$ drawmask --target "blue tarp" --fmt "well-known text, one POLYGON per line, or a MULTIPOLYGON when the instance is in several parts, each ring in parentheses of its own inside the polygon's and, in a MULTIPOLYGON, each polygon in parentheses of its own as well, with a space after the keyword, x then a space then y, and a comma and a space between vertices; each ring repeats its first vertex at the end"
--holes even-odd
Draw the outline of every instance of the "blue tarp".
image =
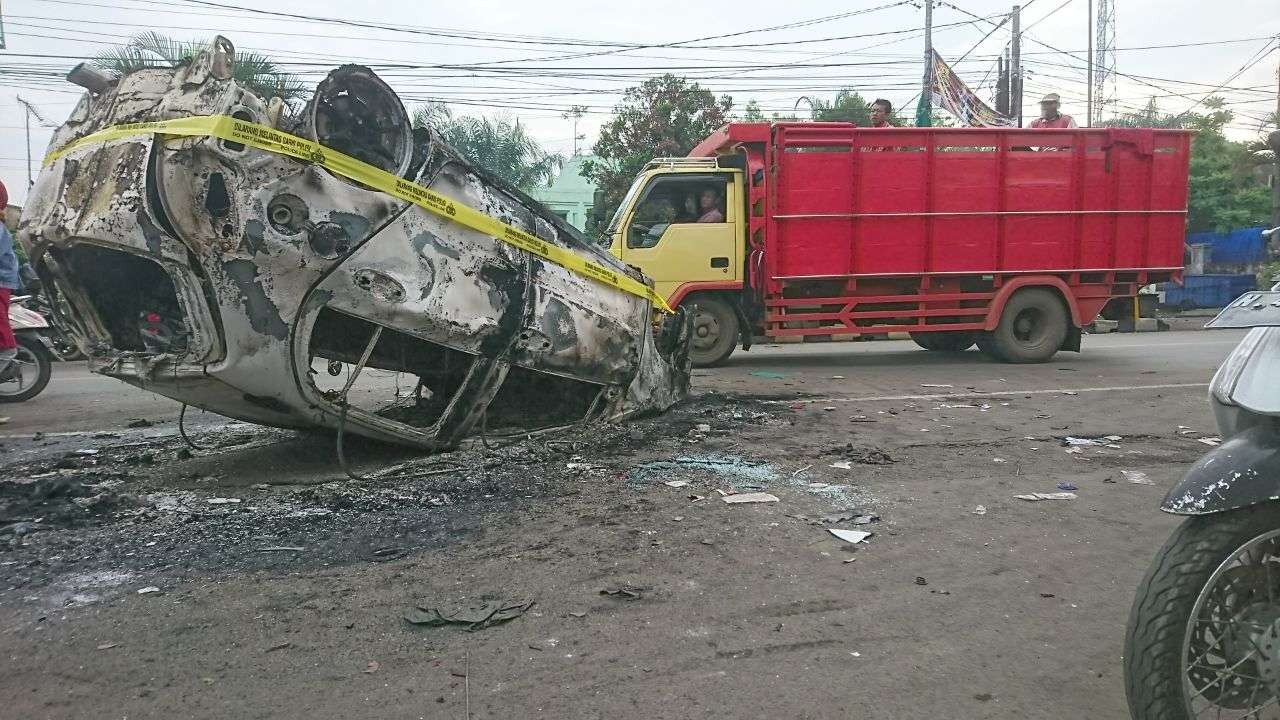
POLYGON ((1245 292, 1256 289, 1256 276, 1249 274, 1244 275, 1188 275, 1184 277, 1184 284, 1179 286, 1171 282, 1162 284, 1162 289, 1165 294, 1163 305, 1187 309, 1194 308, 1212 308, 1223 307, 1245 292))
POLYGON ((1207 261, 1213 263, 1246 264, 1266 261, 1266 243, 1262 235, 1263 227, 1235 229, 1227 233, 1194 233, 1187 236, 1186 243, 1190 245, 1205 244, 1212 246, 1207 261))

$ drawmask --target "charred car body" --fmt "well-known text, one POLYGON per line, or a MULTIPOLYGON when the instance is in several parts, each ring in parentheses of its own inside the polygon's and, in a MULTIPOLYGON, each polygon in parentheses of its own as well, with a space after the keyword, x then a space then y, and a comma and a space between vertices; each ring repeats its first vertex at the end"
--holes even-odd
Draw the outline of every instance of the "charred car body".
MULTIPOLYGON (((226 416, 272 426, 337 428, 387 441, 437 448, 453 446, 482 420, 489 429, 544 427, 665 409, 688 394, 688 326, 681 316, 659 316, 645 299, 615 289, 310 163, 211 137, 140 135, 79 148, 46 165, 29 195, 18 230, 61 315, 82 333, 94 371, 226 416)), ((369 69, 346 65, 330 73, 300 114, 276 99, 267 102, 230 79, 235 50, 224 38, 181 68, 139 70, 115 80, 81 67, 68 77, 89 90, 50 144, 51 150, 112 125, 194 116, 227 115, 312 139, 638 279, 642 279, 535 201, 471 165, 428 130, 413 129, 399 97, 369 69)))

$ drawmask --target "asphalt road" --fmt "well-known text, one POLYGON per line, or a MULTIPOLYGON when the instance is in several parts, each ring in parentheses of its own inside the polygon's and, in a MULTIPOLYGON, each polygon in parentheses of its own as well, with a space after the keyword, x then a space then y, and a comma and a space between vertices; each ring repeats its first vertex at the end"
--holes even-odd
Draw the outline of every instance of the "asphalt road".
MULTIPOLYGON (((959 354, 935 354, 922 351, 911 341, 762 345, 745 352, 738 350, 724 367, 694 371, 695 390, 795 393, 851 401, 886 396, 951 394, 954 390, 972 387, 986 392, 1028 390, 1038 393, 1067 389, 1088 392, 1142 392, 1155 386, 1193 387, 1206 384, 1219 362, 1243 335, 1243 331, 1199 331, 1143 334, 1114 334, 1085 337, 1083 353, 1060 353, 1048 366, 995 364, 976 351, 959 354), (1046 367, 1055 368, 1055 374, 1046 379, 1046 367), (954 388, 928 388, 923 385, 950 385, 954 388)), ((0 427, 0 439, 25 437, 38 433, 114 431, 141 417, 162 424, 176 424, 180 407, 177 402, 89 372, 84 362, 56 364, 50 385, 40 396, 26 403, 0 407, 0 415, 9 415, 10 423, 0 427)), ((222 421, 218 417, 190 410, 187 421, 197 427, 222 421)))
MULTIPOLYGON (((149 509, 102 516, 85 526, 52 527, 0 546, 0 621, 0 693, 16 717, 87 718, 107 707, 127 717, 638 718, 1125 718, 1121 654, 1125 622, 1137 581, 1178 520, 1157 511, 1159 500, 1216 432, 1204 394, 1211 374, 1243 333, 1217 331, 1085 337, 1085 350, 1042 365, 1003 365, 976 354, 928 354, 909 342, 779 345, 737 354, 722 368, 696 371, 693 403, 620 432, 622 440, 597 444, 590 434, 543 443, 457 458, 464 470, 414 481, 348 481, 335 469, 329 437, 239 430, 239 444, 183 455, 173 437, 176 405, 74 366, 59 367, 47 394, 7 412, 0 463, 48 472, 44 459, 80 448, 103 448, 69 473, 102 473, 90 492, 123 490, 146 499, 149 509), (408 626, 405 609, 515 596, 537 599, 533 611, 505 625, 473 633, 408 626), (870 540, 851 547, 811 519, 851 507, 880 516, 870 540), (737 506, 719 497, 758 481, 780 502, 737 506), (1121 435, 1119 442, 1068 455, 1059 442, 1063 436, 1121 435), (1076 500, 1030 503, 1013 496, 1076 486, 1076 500), (599 593, 619 586, 640 588, 632 601, 599 593), (1132 483, 1124 471, 1145 473, 1150 483, 1132 483), (155 456, 149 465, 135 464, 146 447, 155 456), (134 417, 157 423, 130 431, 134 417)), ((364 471, 405 458, 365 446, 355 452, 364 471)), ((217 436, 218 418, 196 415, 194 426, 217 436)))

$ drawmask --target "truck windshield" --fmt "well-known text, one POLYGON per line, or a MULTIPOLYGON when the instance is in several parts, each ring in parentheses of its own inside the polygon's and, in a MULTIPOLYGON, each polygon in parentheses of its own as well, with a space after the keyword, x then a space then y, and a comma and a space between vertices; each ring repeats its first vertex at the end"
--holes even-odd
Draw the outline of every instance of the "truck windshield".
POLYGON ((635 180, 626 193, 609 223, 605 232, 606 237, 611 237, 617 230, 625 210, 629 207, 644 184, 645 176, 640 174, 635 180))

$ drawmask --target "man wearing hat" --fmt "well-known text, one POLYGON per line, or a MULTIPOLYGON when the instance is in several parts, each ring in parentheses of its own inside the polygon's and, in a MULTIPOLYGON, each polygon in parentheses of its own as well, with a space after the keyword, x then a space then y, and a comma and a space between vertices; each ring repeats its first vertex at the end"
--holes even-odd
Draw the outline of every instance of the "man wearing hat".
MULTIPOLYGON (((0 379, 6 378, 13 370, 13 361, 17 354, 16 339, 9 321, 8 312, 12 293, 22 287, 18 271, 19 267, 12 238, 4 222, 4 212, 8 202, 7 189, 0 181, 0 379)), ((0 419, 1 424, 6 419, 0 419)))
POLYGON ((1076 128, 1077 124, 1071 116, 1060 113, 1060 96, 1054 92, 1044 96, 1040 102, 1041 116, 1032 122, 1030 127, 1034 129, 1053 129, 1076 128))

